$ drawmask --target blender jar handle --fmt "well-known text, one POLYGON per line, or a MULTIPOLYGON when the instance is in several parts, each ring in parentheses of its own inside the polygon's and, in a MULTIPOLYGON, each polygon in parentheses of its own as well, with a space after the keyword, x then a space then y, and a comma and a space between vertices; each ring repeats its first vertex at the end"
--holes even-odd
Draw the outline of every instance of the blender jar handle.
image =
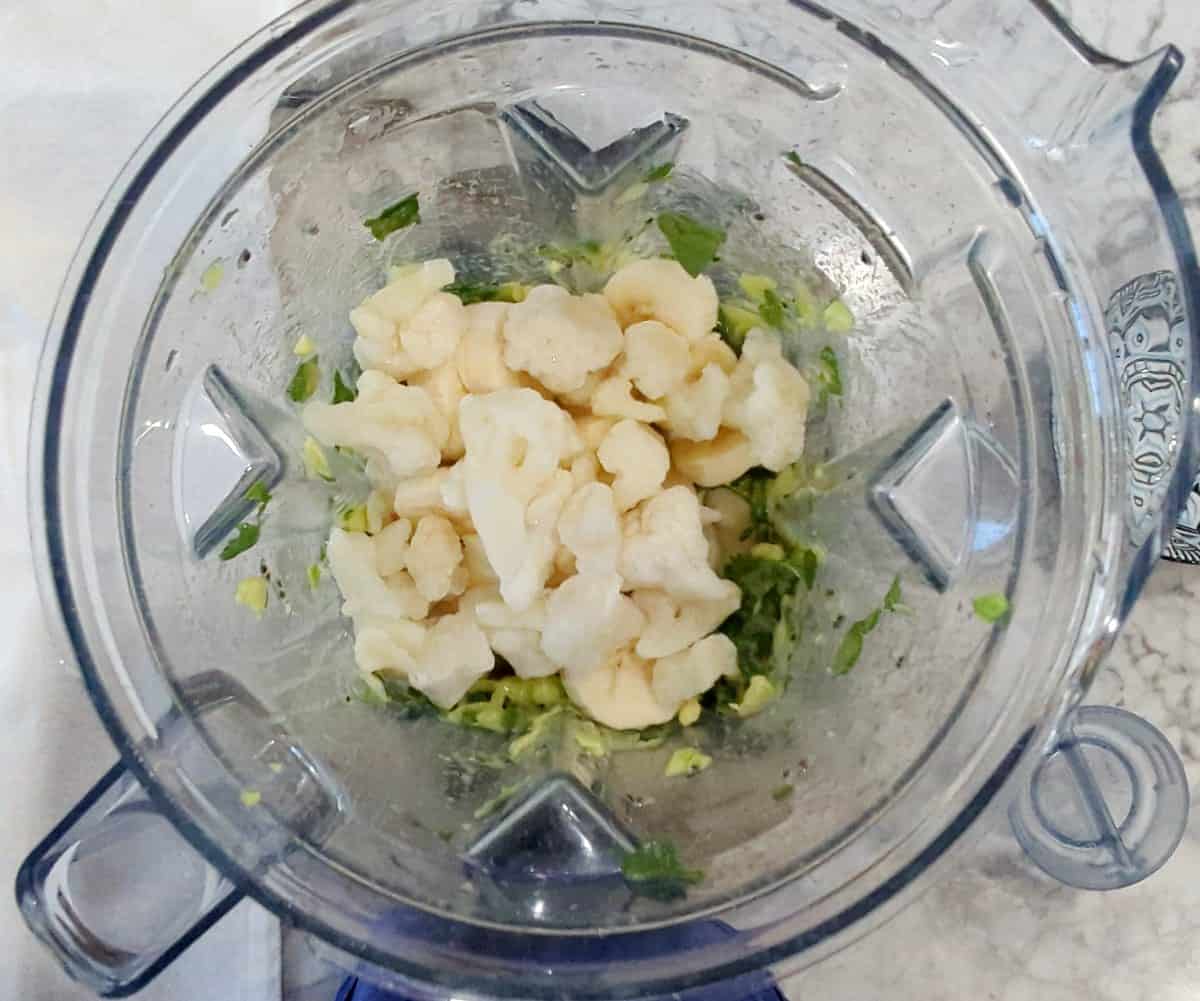
MULTIPOLYGON (((122 997, 140 990, 241 899, 243 890, 206 861, 161 812, 124 763, 117 764, 28 856, 18 872, 16 890, 21 913, 37 937, 55 954, 68 973, 104 997, 122 997)), ((196 805, 190 808, 220 816, 254 852, 238 862, 256 872, 280 861, 298 844, 320 844, 343 822, 348 800, 327 769, 303 750, 268 710, 228 673, 210 670, 180 684, 180 703, 156 724, 157 741, 142 750, 148 759, 161 761, 196 805)))
POLYGON ((124 997, 139 990, 239 901, 243 893, 206 863, 149 801, 141 786, 119 762, 93 787, 62 822, 35 848, 18 870, 16 886, 19 907, 28 925, 73 977, 105 997, 124 997))

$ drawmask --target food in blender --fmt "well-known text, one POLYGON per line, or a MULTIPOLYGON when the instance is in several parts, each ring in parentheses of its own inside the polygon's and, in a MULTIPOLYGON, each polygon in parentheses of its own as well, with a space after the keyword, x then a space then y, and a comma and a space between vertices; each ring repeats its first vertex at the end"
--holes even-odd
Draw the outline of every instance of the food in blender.
MULTIPOLYGON (((444 257, 392 267, 386 284, 350 312, 357 372, 333 369, 326 403, 316 398, 324 378, 315 342, 305 334, 293 347, 298 364, 285 393, 303 411, 305 475, 332 484, 339 496, 326 546, 305 575, 313 590, 331 575, 354 627, 359 697, 407 716, 427 715, 509 736, 512 759, 535 747, 553 720, 569 715, 576 741, 588 754, 659 745, 664 725, 692 727, 707 711, 745 719, 762 711, 783 691, 800 630, 801 606, 814 584, 823 554, 776 522, 777 505, 820 480, 817 464, 805 461, 806 423, 843 393, 837 353, 827 345, 803 371, 784 351, 785 328, 846 332, 854 318, 836 296, 819 302, 799 279, 792 295, 766 274, 741 274, 720 294, 712 276, 727 234, 682 212, 664 211, 643 223, 659 234, 658 256, 594 240, 536 248, 545 270, 522 281, 465 280, 444 257), (580 266, 591 276, 589 290, 570 279, 580 266)), ((835 674, 854 667, 867 632, 900 600, 897 581, 880 610, 850 626, 834 659, 835 674)), ((377 241, 421 222, 419 200, 408 195, 364 223, 377 241)), ((270 493, 255 484, 256 520, 243 523, 220 555, 227 560, 254 546, 270 493)), ((668 761, 668 776, 694 776, 712 763, 707 754, 685 750, 668 761)), ((262 586, 242 581, 237 599, 261 616, 269 597, 265 562, 262 586)), ((667 163, 620 196, 626 200, 671 176, 667 163)))

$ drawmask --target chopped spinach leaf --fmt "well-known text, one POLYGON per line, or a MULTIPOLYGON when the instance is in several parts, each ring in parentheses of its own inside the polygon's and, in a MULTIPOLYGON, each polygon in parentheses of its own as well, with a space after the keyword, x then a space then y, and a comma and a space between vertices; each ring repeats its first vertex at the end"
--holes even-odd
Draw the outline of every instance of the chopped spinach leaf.
POLYGON ((686 868, 680 860, 675 846, 667 841, 649 840, 625 856, 622 862, 622 873, 627 884, 634 893, 665 901, 681 898, 686 895, 686 887, 703 881, 703 870, 686 868))
POLYGON ((794 784, 786 783, 777 787, 772 793, 772 799, 779 802, 789 798, 794 794, 794 784))
POLYGON ((660 229, 666 238, 675 257, 690 275, 696 277, 712 264, 726 238, 725 231, 703 225, 690 217, 681 213, 661 213, 657 220, 660 229))
POLYGON ((669 177, 674 168, 674 162, 666 162, 651 169, 644 175, 642 179, 644 183, 650 184, 662 181, 669 177))
POLYGON ((222 549, 219 554, 219 558, 224 562, 232 559, 253 547, 259 541, 260 529, 259 524, 243 522, 238 526, 236 535, 222 549))
POLYGON ((836 354, 832 348, 827 346, 819 354, 819 361, 818 380, 821 385, 823 394, 840 397, 843 393, 843 385, 841 380, 839 363, 836 354))
POLYGON ((340 370, 334 370, 332 402, 334 404, 353 402, 357 397, 357 389, 352 379, 350 383, 344 381, 340 370))
POLYGON ((396 231, 420 222, 419 194, 413 193, 383 210, 378 216, 364 220, 364 224, 370 231, 375 240, 381 241, 396 231))
POLYGON ((759 308, 759 314, 768 325, 776 329, 782 329, 785 321, 784 303, 772 288, 764 288, 762 296, 762 302, 759 308))
POLYGON ((320 377, 318 362, 318 357, 314 355, 300 364, 287 388, 287 395, 293 402, 302 403, 311 398, 318 388, 320 377))
POLYGON ((896 611, 902 601, 902 597, 899 576, 896 574, 883 602, 883 609, 888 612, 892 612, 896 611))
POLYGON ((259 510, 260 514, 272 498, 272 494, 263 482, 257 481, 247 489, 244 495, 245 499, 250 501, 259 505, 259 510))

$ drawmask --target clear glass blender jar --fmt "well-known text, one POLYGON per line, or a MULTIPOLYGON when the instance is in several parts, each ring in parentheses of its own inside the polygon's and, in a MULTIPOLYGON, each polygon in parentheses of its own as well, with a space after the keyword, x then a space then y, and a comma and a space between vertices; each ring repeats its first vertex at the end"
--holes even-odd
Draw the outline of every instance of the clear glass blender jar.
POLYGON ((1153 735, 1124 717, 1070 715, 1158 556, 1196 467, 1195 259, 1185 221, 1149 139, 1149 120, 1180 65, 1174 49, 1129 66, 1096 54, 1038 4, 944 3, 626 3, 591 0, 439 4, 437 12, 398 2, 304 4, 229 56, 167 116, 116 184, 70 274, 40 379, 33 511, 46 595, 124 761, 27 860, 17 886, 26 918, 74 974, 109 995, 137 989, 244 893, 418 996, 601 997, 673 994, 785 962, 809 962, 868 930, 927 882, 987 804, 1011 796, 1016 830, 1041 865, 1077 885, 1116 886, 1148 874, 1171 852, 1187 807, 1181 772, 1153 735), (797 353, 835 347, 846 399, 821 446, 833 489, 795 516, 821 539, 848 620, 865 613, 899 574, 913 615, 886 619, 850 675, 833 678, 813 642, 777 707, 735 729, 706 733, 719 764, 684 784, 662 777, 663 750, 522 771, 463 771, 462 755, 490 753, 489 739, 426 720, 400 721, 346 698, 354 664, 335 591, 291 586, 329 527, 298 462, 303 431, 283 401, 296 337, 307 333, 330 361, 350 358, 347 313, 397 261, 437 255, 483 260, 497 237, 603 238, 631 222, 617 197, 652 164, 670 159, 688 182, 647 196, 720 217, 743 264, 769 270, 781 245, 823 271, 859 320, 840 341, 796 345, 797 353), (214 543, 244 515, 244 487, 263 478, 278 498, 263 538, 282 590, 260 623, 231 601, 238 571, 211 558, 214 543), (619 878, 622 853, 645 838, 671 839, 707 878, 670 902, 631 897, 619 878), (410 190, 422 192, 422 225, 383 245, 370 240, 361 220, 410 190), (1129 790, 1127 808, 1113 815, 1078 745, 1111 754, 1129 790), (975 595, 1005 593, 1012 616, 995 628, 971 614, 975 595), (514 784, 521 790, 497 816, 476 818, 480 805, 514 784))

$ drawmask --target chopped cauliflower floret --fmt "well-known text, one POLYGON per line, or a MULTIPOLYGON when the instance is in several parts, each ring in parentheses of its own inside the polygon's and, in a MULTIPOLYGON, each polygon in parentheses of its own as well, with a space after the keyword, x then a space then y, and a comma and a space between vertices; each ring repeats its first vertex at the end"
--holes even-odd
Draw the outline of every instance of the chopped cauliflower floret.
POLYGON ((490 632, 489 641, 495 653, 504 658, 520 678, 533 678, 544 677, 555 674, 559 669, 557 665, 547 657, 541 648, 540 636, 536 631, 500 629, 490 632))
POLYGON ((546 618, 542 633, 542 650, 569 675, 595 670, 614 651, 636 639, 644 624, 644 617, 632 600, 621 593, 621 578, 614 573, 582 573, 570 578, 549 594, 546 605, 546 618))
POLYGON ((461 457, 464 451, 459 425, 458 412, 459 404, 466 394, 466 390, 459 378, 457 367, 452 360, 411 379, 409 384, 425 390, 446 421, 448 428, 447 440, 442 449, 444 459, 453 461, 461 457))
POLYGON ((425 390, 399 384, 388 376, 378 372, 364 372, 358 381, 359 395, 354 401, 336 404, 310 403, 303 410, 303 421, 307 430, 321 443, 330 446, 339 445, 354 449, 369 457, 377 456, 385 462, 391 474, 398 477, 411 476, 436 469, 441 461, 441 448, 445 445, 449 431, 447 422, 425 390))
POLYGON ((638 390, 649 399, 657 399, 667 395, 681 385, 689 373, 691 361, 688 341, 665 324, 651 320, 631 325, 625 332, 625 370, 638 390))
POLYGON ((350 320, 358 336, 354 346, 355 356, 363 370, 377 369, 396 379, 404 379, 420 370, 423 366, 402 345, 399 327, 408 324, 426 302, 454 280, 454 270, 449 261, 442 259, 398 270, 389 284, 351 311, 350 320))
POLYGON ((409 550, 409 542, 413 529, 412 523, 406 519, 398 519, 383 527, 374 537, 377 571, 384 578, 405 569, 409 550))
POLYGON ((442 467, 424 475, 400 480, 395 489, 392 502, 393 508, 398 515, 408 518, 416 518, 428 514, 439 514, 458 522, 466 518, 467 510, 459 471, 461 464, 451 467, 442 467))
POLYGON ((775 472, 799 460, 803 454, 807 409, 810 397, 809 387, 803 376, 784 357, 778 339, 755 327, 747 335, 740 360, 730 382, 730 392, 724 407, 724 423, 740 431, 749 438, 756 462, 775 472))
POLYGON ((576 569, 581 573, 615 573, 620 556, 622 543, 622 533, 612 487, 599 483, 590 483, 575 490, 563 510, 558 523, 558 534, 563 545, 574 557, 576 569))
POLYGON ((624 328, 648 320, 658 320, 689 340, 699 339, 713 331, 718 321, 718 296, 711 279, 704 275, 693 278, 677 261, 661 259, 635 261, 620 269, 607 283, 604 293, 624 328))
POLYGON ((422 620, 427 616, 430 606, 417 590, 412 578, 402 570, 385 578, 379 572, 374 540, 362 533, 352 533, 333 528, 326 549, 331 571, 343 597, 342 613, 353 618, 422 620))
POLYGON ((637 400, 633 395, 633 385, 628 376, 618 373, 603 380, 597 388, 592 400, 591 408, 594 415, 632 420, 648 423, 666 420, 667 412, 658 405, 637 400))
POLYGON ((431 603, 439 601, 453 593, 456 571, 462 562, 463 552, 457 533, 449 521, 439 515, 428 515, 421 518, 409 544, 406 567, 421 595, 431 603))
POLYGON ((701 372, 707 365, 714 364, 721 368, 727 375, 731 375, 735 370, 738 360, 738 356, 719 334, 713 333, 690 343, 690 359, 689 372, 693 374, 701 372))
POLYGON ((563 675, 564 686, 571 700, 597 722, 614 729, 640 729, 669 722, 673 718, 678 707, 666 708, 655 697, 651 684, 651 665, 631 651, 620 651, 595 670, 581 674, 567 673, 563 675))
POLYGON ((594 453, 617 422, 616 418, 589 415, 575 418, 574 424, 578 435, 586 450, 594 453))
POLYGON ((638 655, 651 660, 675 654, 708 635, 740 607, 741 591, 732 581, 722 581, 726 594, 718 600, 677 603, 665 592, 651 590, 634 592, 632 598, 646 617, 647 621, 636 646, 638 655))
POLYGON ((355 644, 355 659, 361 671, 371 673, 381 671, 399 674, 406 678, 416 664, 416 658, 424 644, 428 629, 421 623, 406 620, 375 621, 358 629, 355 644))
POLYGON ((677 485, 645 502, 627 516, 624 545, 619 571, 630 588, 660 588, 675 598, 685 601, 718 601, 726 595, 726 582, 716 575, 708 563, 708 542, 704 534, 699 501, 693 490, 677 485))
POLYGON ((504 362, 504 344, 502 332, 510 304, 497 302, 481 302, 465 307, 467 327, 457 347, 456 362, 459 376, 467 391, 474 394, 484 394, 507 388, 517 388, 520 384, 518 377, 504 362))
POLYGON ((553 392, 564 393, 579 389, 584 383, 589 373, 605 368, 622 350, 622 332, 606 299, 598 294, 575 296, 559 286, 544 285, 531 289, 524 301, 511 307, 504 322, 504 359, 509 368, 527 372, 553 392))
POLYGON ((714 634, 700 640, 684 650, 656 661, 653 668, 651 687, 656 701, 661 705, 672 709, 672 715, 685 702, 708 691, 722 677, 736 678, 738 674, 736 647, 728 637, 722 634, 714 634))
POLYGON ((460 299, 450 293, 438 292, 431 296, 411 318, 408 322, 399 326, 399 336, 402 349, 423 369, 435 369, 452 360, 467 325, 463 304, 460 299))
POLYGON ((464 565, 468 572, 469 581, 472 586, 484 584, 498 584, 498 578, 487 559, 482 541, 477 533, 469 533, 461 537, 464 554, 464 565))
POLYGON ((429 631, 415 664, 408 672, 408 682, 422 692, 441 708, 448 709, 457 703, 477 680, 491 671, 495 664, 493 652, 483 631, 469 615, 458 613, 440 619, 429 631))
POLYGON ((755 454, 749 439, 740 432, 729 428, 722 428, 714 439, 703 441, 697 441, 684 438, 677 438, 671 442, 670 452, 675 468, 689 480, 699 486, 709 488, 733 482, 755 465, 755 454))
POLYGON ((489 596, 484 596, 474 603, 474 614, 477 621, 486 629, 505 629, 539 631, 544 627, 546 618, 546 599, 540 595, 524 610, 516 611, 503 601, 499 592, 494 592, 489 596))
POLYGON ((596 482, 599 478, 600 467, 595 454, 585 453, 572 460, 570 467, 570 472, 577 487, 581 487, 590 483, 596 482))
POLYGON ((598 448, 597 457, 604 469, 614 476, 612 491, 617 508, 625 511, 658 492, 670 467, 670 454, 664 441, 655 431, 635 421, 625 420, 615 425, 598 448))
POLYGON ((731 379, 716 363, 706 365, 697 377, 688 379, 665 398, 666 426, 672 437, 706 442, 716 437, 721 424, 723 409, 730 392, 731 379))

